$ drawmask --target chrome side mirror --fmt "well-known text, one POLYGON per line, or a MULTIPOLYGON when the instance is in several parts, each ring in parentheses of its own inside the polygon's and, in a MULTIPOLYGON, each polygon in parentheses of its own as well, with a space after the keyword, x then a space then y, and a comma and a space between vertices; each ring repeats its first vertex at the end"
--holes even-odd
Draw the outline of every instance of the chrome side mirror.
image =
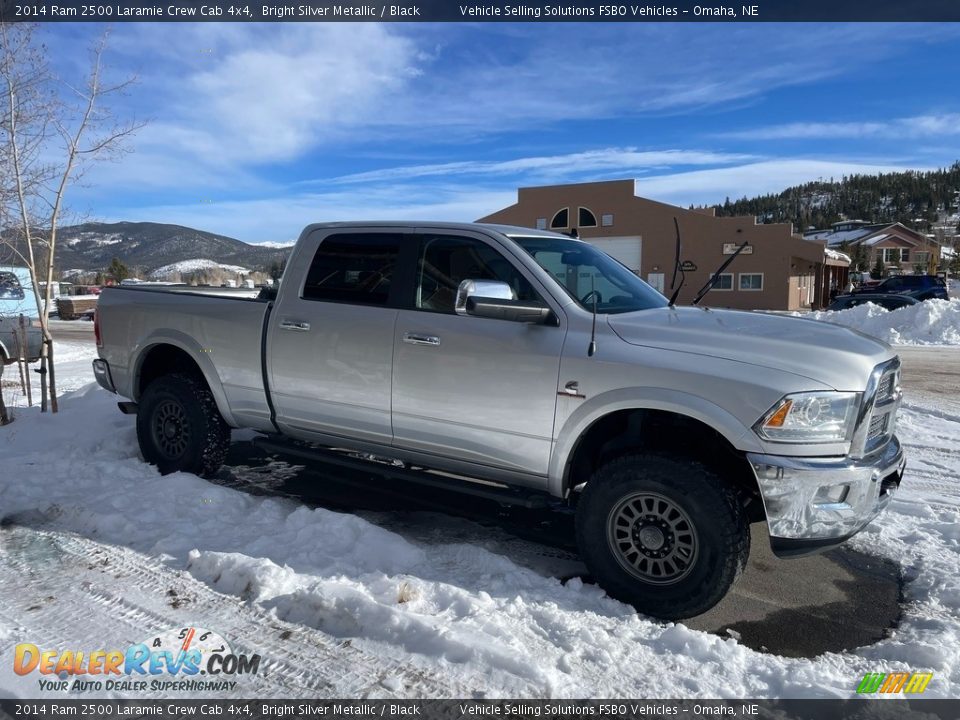
POLYGON ((471 297, 478 297, 505 300, 515 300, 516 296, 509 284, 499 281, 464 279, 459 285, 455 301, 455 310, 458 315, 467 315, 467 300, 471 297))

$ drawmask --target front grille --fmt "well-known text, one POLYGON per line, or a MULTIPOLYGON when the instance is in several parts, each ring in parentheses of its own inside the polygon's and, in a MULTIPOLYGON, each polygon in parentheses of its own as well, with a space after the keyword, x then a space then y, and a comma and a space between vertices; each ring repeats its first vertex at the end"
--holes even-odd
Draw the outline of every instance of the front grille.
POLYGON ((876 398, 876 404, 883 404, 890 401, 894 396, 896 384, 896 373, 890 372, 883 376, 879 383, 876 398))
POLYGON ((889 419, 889 415, 880 415, 872 418, 870 424, 868 432, 868 440, 872 440, 885 434, 889 419))
POLYGON ((866 435, 864 451, 868 453, 884 445, 890 438, 894 432, 895 416, 898 406, 899 392, 899 367, 888 370, 879 380, 870 414, 868 430, 866 435))

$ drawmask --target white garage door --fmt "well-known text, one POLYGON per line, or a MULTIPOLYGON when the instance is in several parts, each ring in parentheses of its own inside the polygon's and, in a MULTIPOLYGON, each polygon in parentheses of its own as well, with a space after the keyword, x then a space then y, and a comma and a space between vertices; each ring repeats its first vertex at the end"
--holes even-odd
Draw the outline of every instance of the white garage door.
POLYGON ((639 274, 641 266, 641 237, 637 236, 627 237, 593 238, 587 239, 589 243, 623 263, 635 273, 639 274))

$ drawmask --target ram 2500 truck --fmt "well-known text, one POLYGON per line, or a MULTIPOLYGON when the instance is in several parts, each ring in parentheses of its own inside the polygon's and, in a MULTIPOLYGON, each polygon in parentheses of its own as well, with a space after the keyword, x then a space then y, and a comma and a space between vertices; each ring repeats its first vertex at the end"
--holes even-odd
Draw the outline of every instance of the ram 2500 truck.
POLYGON ((516 227, 439 223, 339 223, 308 226, 297 241, 276 296, 245 300, 117 287, 103 291, 97 312, 95 376, 103 387, 128 399, 118 405, 135 416, 142 457, 165 473, 184 471, 210 476, 225 458, 232 428, 251 428, 274 438, 300 442, 299 451, 341 463, 376 461, 386 477, 416 479, 510 502, 562 501, 575 511, 577 542, 589 570, 608 593, 653 616, 675 620, 704 612, 722 598, 746 565, 752 522, 766 521, 773 550, 785 557, 836 545, 862 529, 883 508, 900 482, 906 461, 894 431, 900 396, 900 361, 884 342, 835 325, 769 314, 674 306, 629 270, 589 244, 563 235, 516 227))

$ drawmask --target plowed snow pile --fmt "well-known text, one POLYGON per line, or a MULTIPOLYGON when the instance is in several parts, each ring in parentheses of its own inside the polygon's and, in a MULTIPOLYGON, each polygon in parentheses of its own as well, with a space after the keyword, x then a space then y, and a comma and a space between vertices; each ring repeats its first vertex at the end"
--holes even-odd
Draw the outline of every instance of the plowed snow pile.
POLYGON ((889 311, 872 303, 841 311, 824 311, 793 315, 843 325, 879 338, 891 344, 920 345, 960 345, 960 299, 955 298, 950 300, 930 300, 893 311, 889 311))

